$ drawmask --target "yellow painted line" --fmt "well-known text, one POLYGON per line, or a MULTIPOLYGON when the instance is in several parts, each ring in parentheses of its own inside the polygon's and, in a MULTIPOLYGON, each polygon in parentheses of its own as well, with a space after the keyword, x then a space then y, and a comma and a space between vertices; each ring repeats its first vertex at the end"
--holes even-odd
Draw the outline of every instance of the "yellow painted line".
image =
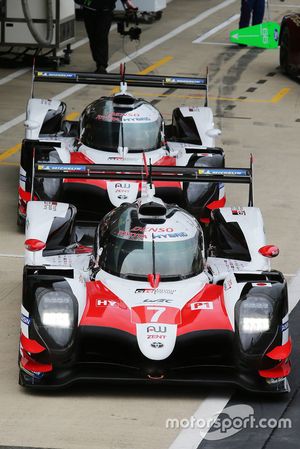
MULTIPOLYGON (((288 92, 281 93, 280 91, 281 96, 279 99, 279 93, 270 99, 252 99, 246 98, 248 99, 243 99, 232 97, 219 97, 209 96, 209 100, 213 100, 217 101, 217 100, 233 102, 252 103, 261 103, 265 104, 276 103, 280 101, 288 92)), ((160 94, 159 97, 170 97, 180 99, 198 99, 205 98, 205 96, 200 94, 189 95, 171 94, 160 94)), ((155 97, 155 94, 151 94, 144 92, 140 92, 136 91, 132 93, 137 96, 148 97, 155 97)))
MULTIPOLYGON (((21 147, 21 143, 19 143, 14 146, 0 154, 0 161, 1 165, 18 165, 20 164, 12 163, 4 163, 2 162, 10 157, 20 151, 21 147)), ((75 120, 81 114, 78 112, 73 112, 69 114, 66 117, 67 120, 75 120)))
MULTIPOLYGON (((141 71, 137 72, 137 75, 145 75, 151 72, 161 66, 167 63, 173 59, 174 59, 174 57, 169 55, 155 62, 151 65, 141 71)), ((119 92, 119 87, 116 87, 112 89, 112 92, 113 94, 119 92)))
POLYGON ((151 72, 157 68, 165 64, 173 59, 173 57, 171 56, 165 56, 165 57, 157 61, 148 67, 141 71, 136 74, 141 75, 145 75, 151 72))
POLYGON ((80 113, 78 112, 73 112, 71 113, 66 116, 66 120, 73 121, 77 119, 79 117, 80 113))
POLYGON ((0 166, 19 166, 19 163, 15 162, 0 162, 0 166))
POLYGON ((18 152, 21 148, 21 143, 19 143, 9 149, 5 151, 1 154, 0 155, 0 162, 10 157, 14 154, 18 152))
POLYGON ((271 102, 273 103, 277 103, 283 99, 290 91, 292 89, 288 88, 282 88, 277 94, 272 97, 271 102))

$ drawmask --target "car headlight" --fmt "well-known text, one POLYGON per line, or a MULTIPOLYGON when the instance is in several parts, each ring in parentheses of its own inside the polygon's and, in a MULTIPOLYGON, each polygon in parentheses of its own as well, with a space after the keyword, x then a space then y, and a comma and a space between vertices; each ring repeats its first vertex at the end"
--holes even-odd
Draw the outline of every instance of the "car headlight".
POLYGON ((273 304, 267 297, 259 296, 249 296, 240 302, 238 308, 238 326, 240 341, 245 351, 253 347, 260 341, 261 336, 270 331, 272 323, 273 311, 273 304))
POLYGON ((72 296, 63 290, 49 290, 45 292, 45 289, 38 297, 38 305, 37 310, 40 323, 47 333, 54 341, 58 346, 65 346, 68 344, 73 332, 75 317, 73 301, 72 296))
POLYGON ((270 317, 272 313, 272 306, 270 302, 266 298, 260 297, 250 297, 241 303, 240 310, 240 329, 245 333, 259 333, 267 331, 270 329, 270 317))

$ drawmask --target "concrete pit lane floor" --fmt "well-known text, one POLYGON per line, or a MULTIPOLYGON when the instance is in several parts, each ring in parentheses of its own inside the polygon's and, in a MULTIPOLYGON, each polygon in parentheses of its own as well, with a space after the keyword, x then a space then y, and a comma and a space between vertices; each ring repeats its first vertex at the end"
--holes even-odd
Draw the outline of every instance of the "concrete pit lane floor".
MULTIPOLYGON (((250 152, 255 155, 255 204, 262 209, 269 243, 280 246, 280 255, 273 263, 273 267, 284 272, 290 285, 291 307, 295 307, 292 322, 295 348, 292 392, 288 399, 272 399, 242 394, 234 390, 179 386, 170 388, 154 386, 138 387, 122 385, 76 386, 67 391, 46 393, 28 392, 18 386, 18 369, 17 362, 23 256, 23 235, 17 230, 16 221, 19 151, 24 132, 23 124, 26 102, 30 94, 30 70, 0 69, 0 210, 0 443, 1 447, 35 447, 65 449, 85 448, 94 449, 177 449, 250 447, 276 449, 283 440, 287 449, 296 448, 299 440, 299 418, 295 412, 299 399, 297 394, 299 372, 297 362, 298 341, 295 323, 298 315, 299 283, 298 271, 300 247, 299 238, 299 178, 300 83, 284 76, 279 69, 279 52, 231 45, 228 39, 229 31, 238 27, 239 0, 201 0, 172 0, 161 20, 149 25, 142 25, 143 32, 139 44, 122 39, 113 28, 110 38, 111 63, 110 70, 118 71, 119 62, 127 58, 127 73, 149 73, 188 76, 204 76, 208 64, 210 73, 209 103, 215 113, 215 125, 223 131, 218 143, 225 150, 227 166, 247 166, 250 152), (244 429, 230 437, 216 441, 202 438, 209 429, 166 429, 167 418, 189 419, 193 415, 201 419, 219 415, 227 404, 252 407, 257 417, 291 417, 294 426, 289 431, 268 429, 263 432, 244 429)), ((72 87, 61 84, 36 84, 36 96, 43 98, 57 97, 67 101, 69 118, 76 118, 85 106, 98 96, 112 92, 110 87, 80 86, 72 87)), ((180 105, 204 105, 203 93, 186 90, 159 91, 151 89, 133 89, 133 93, 153 101, 169 123, 173 107, 180 105)), ((75 51, 72 55, 71 65, 62 68, 68 70, 94 71, 82 23, 78 23, 75 51)), ((227 190, 228 205, 247 205, 247 191, 243 186, 229 186, 227 190)), ((278 1, 271 4, 271 19, 279 22, 284 14, 298 8, 278 1)))

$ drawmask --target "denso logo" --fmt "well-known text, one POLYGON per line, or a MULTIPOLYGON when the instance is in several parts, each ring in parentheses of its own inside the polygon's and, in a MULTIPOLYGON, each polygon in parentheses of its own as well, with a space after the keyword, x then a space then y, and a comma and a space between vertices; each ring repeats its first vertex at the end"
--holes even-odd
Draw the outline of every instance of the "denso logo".
POLYGON ((161 227, 147 227, 149 228, 143 227, 139 227, 137 226, 130 230, 133 232, 144 232, 146 231, 148 233, 152 232, 157 233, 164 233, 173 232, 174 230, 173 228, 169 227, 165 228, 161 227))

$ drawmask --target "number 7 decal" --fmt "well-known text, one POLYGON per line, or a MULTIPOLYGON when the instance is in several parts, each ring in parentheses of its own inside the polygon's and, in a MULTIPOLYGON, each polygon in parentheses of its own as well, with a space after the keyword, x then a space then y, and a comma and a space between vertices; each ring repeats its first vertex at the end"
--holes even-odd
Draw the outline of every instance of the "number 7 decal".
POLYGON ((155 323, 159 321, 159 318, 166 309, 166 307, 154 306, 147 306, 147 310, 152 311, 156 311, 153 315, 150 321, 151 322, 155 322, 155 323))
POLYGON ((151 323, 174 324, 181 324, 181 314, 180 309, 174 307, 152 306, 146 306, 136 306, 132 308, 132 323, 151 323))

